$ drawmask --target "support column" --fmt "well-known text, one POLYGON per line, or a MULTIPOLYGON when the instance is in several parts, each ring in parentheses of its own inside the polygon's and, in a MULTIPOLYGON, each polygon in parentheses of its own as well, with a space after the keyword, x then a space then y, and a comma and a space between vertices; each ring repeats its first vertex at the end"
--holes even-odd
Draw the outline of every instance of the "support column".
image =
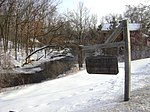
POLYGON ((124 20, 123 23, 124 29, 123 30, 123 34, 125 41, 125 82, 124 97, 124 101, 128 101, 130 98, 131 83, 131 50, 130 37, 130 33, 128 25, 128 21, 126 20, 124 20))

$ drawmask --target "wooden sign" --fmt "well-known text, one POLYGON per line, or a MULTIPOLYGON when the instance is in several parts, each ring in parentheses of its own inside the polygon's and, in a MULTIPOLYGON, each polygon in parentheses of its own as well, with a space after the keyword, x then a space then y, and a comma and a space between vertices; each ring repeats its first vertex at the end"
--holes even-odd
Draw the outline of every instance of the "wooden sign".
POLYGON ((118 62, 117 57, 113 56, 90 56, 92 57, 87 57, 85 61, 86 61, 86 68, 88 73, 91 74, 111 74, 113 75, 118 74, 119 70, 118 69, 118 62))

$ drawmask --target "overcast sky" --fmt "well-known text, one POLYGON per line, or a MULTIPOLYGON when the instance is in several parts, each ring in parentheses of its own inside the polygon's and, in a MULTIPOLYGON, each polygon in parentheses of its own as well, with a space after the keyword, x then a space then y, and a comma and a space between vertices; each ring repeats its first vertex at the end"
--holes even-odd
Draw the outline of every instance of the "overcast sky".
POLYGON ((62 2, 60 6, 60 8, 62 12, 68 9, 71 10, 76 9, 79 2, 82 1, 87 8, 90 9, 90 12, 96 14, 100 19, 103 16, 105 16, 111 13, 112 14, 122 14, 125 10, 125 6, 128 5, 137 5, 141 3, 145 4, 150 5, 150 0, 62 0, 62 2))

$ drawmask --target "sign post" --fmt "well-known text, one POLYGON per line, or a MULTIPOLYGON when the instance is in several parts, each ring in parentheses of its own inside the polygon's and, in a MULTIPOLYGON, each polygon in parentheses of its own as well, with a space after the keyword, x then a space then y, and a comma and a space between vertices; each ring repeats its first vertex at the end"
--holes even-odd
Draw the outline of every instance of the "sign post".
POLYGON ((123 31, 123 35, 125 39, 125 52, 124 50, 125 54, 125 82, 124 97, 124 101, 128 101, 130 97, 131 82, 131 55, 130 40, 130 34, 128 26, 128 22, 129 21, 125 20, 123 22, 124 27, 122 28, 124 28, 123 31))
MULTIPOLYGON (((125 76, 124 93, 124 101, 128 101, 130 98, 131 81, 131 52, 130 35, 128 22, 127 20, 123 20, 116 30, 115 30, 105 42, 104 44, 100 44, 89 46, 85 46, 84 45, 83 50, 87 51, 85 50, 89 50, 103 48, 107 48, 118 47, 123 46, 125 50, 124 51, 125 55, 124 53, 125 59, 125 76), (114 42, 115 40, 119 35, 123 30, 123 34, 124 40, 120 42, 114 42)), ((96 61, 98 61, 102 63, 104 62, 102 60, 97 58, 94 60, 94 59, 90 58, 85 61, 89 64, 85 65, 87 66, 87 71, 89 71, 89 73, 94 73, 92 72, 99 73, 107 73, 105 74, 111 73, 116 73, 117 70, 114 66, 113 70, 110 70, 106 68, 111 65, 107 64, 103 67, 98 63, 96 63, 92 65, 91 64, 94 63, 96 59, 96 61), (102 68, 98 68, 97 65, 101 67, 102 68), (93 68, 91 70, 91 67, 95 67, 93 68), (108 70, 108 72, 107 72, 104 70, 108 70), (90 64, 91 63, 88 62, 93 62, 90 64), (114 71, 115 69, 115 72, 114 71)), ((104 61, 108 61, 110 59, 108 58, 105 59, 107 60, 103 59, 104 61)), ((116 63, 116 61, 114 61, 114 63, 116 63)), ((111 58, 110 58, 111 60, 113 59, 111 58)), ((113 62, 113 61, 111 61, 109 62, 113 62)))

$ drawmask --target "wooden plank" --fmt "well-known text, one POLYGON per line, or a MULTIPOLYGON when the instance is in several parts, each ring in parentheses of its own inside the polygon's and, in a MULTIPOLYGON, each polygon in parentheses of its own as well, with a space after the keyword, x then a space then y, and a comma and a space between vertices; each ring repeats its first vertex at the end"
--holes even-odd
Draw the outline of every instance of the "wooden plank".
POLYGON ((116 47, 120 47, 125 45, 125 42, 123 41, 119 42, 109 43, 102 44, 99 44, 87 46, 83 46, 83 50, 86 50, 84 51, 89 50, 93 50, 101 48, 109 48, 116 47))
POLYGON ((130 34, 128 25, 128 21, 126 20, 123 21, 124 26, 123 33, 124 31, 123 35, 125 39, 125 82, 124 97, 124 101, 128 101, 130 98, 131 83, 131 49, 130 38, 130 34))
POLYGON ((92 57, 87 57, 85 61, 86 63, 86 69, 89 74, 101 74, 114 75, 118 74, 119 70, 118 69, 118 64, 117 57, 115 56, 90 56, 92 57))
POLYGON ((109 37, 105 42, 106 43, 110 43, 114 41, 119 35, 122 31, 122 23, 120 23, 120 24, 117 28, 116 30, 115 28, 115 30, 109 37))

